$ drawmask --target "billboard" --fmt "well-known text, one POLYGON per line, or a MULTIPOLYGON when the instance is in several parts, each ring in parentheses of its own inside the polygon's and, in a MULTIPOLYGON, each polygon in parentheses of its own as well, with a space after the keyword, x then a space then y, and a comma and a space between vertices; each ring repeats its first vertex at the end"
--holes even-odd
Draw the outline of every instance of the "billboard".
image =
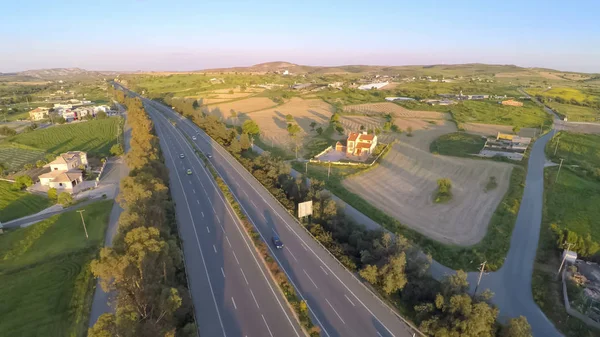
POLYGON ((312 208, 313 204, 311 199, 310 201, 303 202, 298 204, 298 217, 300 218, 305 217, 311 215, 313 210, 312 208))

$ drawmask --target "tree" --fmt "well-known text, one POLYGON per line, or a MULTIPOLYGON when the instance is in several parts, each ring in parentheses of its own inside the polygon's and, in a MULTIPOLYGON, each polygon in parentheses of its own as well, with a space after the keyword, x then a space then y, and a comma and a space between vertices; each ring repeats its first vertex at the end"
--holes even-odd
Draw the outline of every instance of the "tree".
POLYGON ((232 89, 230 89, 228 93, 231 95, 234 94, 234 90, 232 89))
POLYGON ((240 143, 240 141, 236 138, 231 140, 229 147, 230 152, 231 152, 236 155, 240 153, 242 149, 240 143))
POLYGON ((310 124, 311 130, 314 131, 317 124, 315 121, 312 121, 310 124))
POLYGON ((36 161, 36 167, 39 168, 43 167, 46 164, 45 161, 41 160, 37 160, 39 161, 36 161))
POLYGON ((361 130, 359 131, 364 131, 365 130, 365 126, 364 125, 360 125, 359 129, 361 130))
POLYGON ((23 166, 25 170, 30 170, 35 166, 31 163, 26 163, 28 164, 24 164, 23 166))
POLYGON ((17 177, 16 176, 14 184, 13 185, 16 190, 21 190, 32 185, 33 185, 33 181, 31 177, 27 175, 21 175, 17 177))
POLYGON ((110 149, 110 153, 114 156, 121 156, 124 152, 123 148, 121 144, 114 144, 110 149))
POLYGON ((100 316, 96 322, 93 327, 88 330, 88 337, 114 337, 119 336, 117 325, 117 320, 114 314, 109 313, 105 313, 100 316))
POLYGON ((47 194, 49 199, 55 201, 57 200, 58 196, 57 197, 57 192, 56 188, 49 188, 47 194))
POLYGON ((510 319, 507 326, 503 327, 501 337, 531 337, 532 335, 531 327, 527 320, 523 315, 519 317, 510 319))
POLYGON ((339 123, 340 119, 340 115, 338 113, 334 113, 331 118, 331 122, 334 123, 339 123))
POLYGON ((251 143, 249 137, 247 133, 243 133, 240 137, 240 142, 239 140, 241 150, 245 151, 251 148, 251 143))
POLYGON ((317 134, 320 135, 322 134, 324 130, 323 129, 322 127, 318 127, 316 130, 317 134))
POLYGON ((335 129, 338 133, 339 135, 343 135, 344 132, 344 128, 340 125, 336 125, 335 129))
POLYGON ((231 117, 235 119, 237 116, 237 114, 235 110, 234 109, 230 109, 230 113, 231 117))
POLYGON ((252 120, 247 120, 243 123, 242 127, 242 131, 250 136, 257 135, 261 132, 260 131, 258 124, 252 120))
POLYGON ((359 271, 359 275, 364 279, 373 285, 376 285, 378 281, 378 276, 379 274, 378 269, 376 265, 366 265, 364 268, 359 271))
MULTIPOLYGON (((413 129, 412 126, 408 126, 406 130, 407 131, 407 135, 410 136, 412 136, 413 129)), ((394 123, 393 127, 396 126, 394 123)))
POLYGON ((67 192, 61 192, 58 196, 58 203, 64 206, 66 206, 72 203, 73 201, 71 194, 67 192))
POLYGON ((65 124, 66 122, 65 118, 61 116, 58 116, 60 117, 56 118, 55 122, 59 124, 65 124))
POLYGON ((103 111, 99 111, 96 115, 96 118, 99 119, 106 119, 108 117, 107 113, 103 111))
POLYGON ((519 133, 521 128, 519 127, 521 126, 514 126, 512 129, 512 130, 514 134, 518 134, 519 133))
POLYGON ((289 123, 293 122, 294 120, 293 116, 291 114, 287 114, 285 117, 286 121, 289 123))
POLYGON ((287 130, 290 136, 294 137, 295 136, 299 134, 302 130, 297 124, 295 124, 289 123, 287 126, 287 130))
POLYGON ((388 295, 396 291, 400 290, 406 285, 407 281, 406 274, 405 276, 406 257, 404 252, 393 255, 389 258, 387 263, 381 267, 379 274, 381 279, 381 286, 384 292, 388 295))

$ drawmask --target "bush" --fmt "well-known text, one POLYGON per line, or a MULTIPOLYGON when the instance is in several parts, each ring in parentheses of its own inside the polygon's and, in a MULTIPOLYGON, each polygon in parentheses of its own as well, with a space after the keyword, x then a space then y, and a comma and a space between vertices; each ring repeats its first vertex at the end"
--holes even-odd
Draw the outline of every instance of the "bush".
POLYGON ((11 136, 16 135, 17 132, 13 129, 8 127, 9 126, 1 126, 0 129, 0 135, 7 136, 11 136))
POLYGON ((54 121, 59 124, 64 124, 66 123, 66 119, 63 117, 61 116, 59 117, 54 121))
POLYGON ((443 203, 449 201, 452 197, 451 191, 452 185, 452 184, 449 178, 441 178, 437 180, 438 188, 435 194, 434 201, 436 203, 443 203))
POLYGON ((119 156, 123 155, 124 151, 122 145, 120 144, 114 144, 110 149, 110 153, 114 156, 119 156))
POLYGON ((66 206, 70 205, 73 201, 71 194, 67 192, 61 192, 58 196, 58 203, 64 206, 66 206))
POLYGON ((22 175, 17 177, 16 177, 15 181, 13 184, 15 190, 21 190, 32 185, 33 185, 33 181, 31 177, 27 175, 22 175))
POLYGON ((56 188, 49 188, 48 193, 47 191, 48 197, 51 201, 52 200, 56 201, 58 198, 58 196, 56 188))
POLYGON ((105 119, 109 116, 103 111, 101 111, 97 113, 96 116, 97 119, 105 119))
POLYGON ((37 162, 36 160, 36 167, 39 168, 43 167, 46 163, 46 162, 42 160, 38 160, 37 162))

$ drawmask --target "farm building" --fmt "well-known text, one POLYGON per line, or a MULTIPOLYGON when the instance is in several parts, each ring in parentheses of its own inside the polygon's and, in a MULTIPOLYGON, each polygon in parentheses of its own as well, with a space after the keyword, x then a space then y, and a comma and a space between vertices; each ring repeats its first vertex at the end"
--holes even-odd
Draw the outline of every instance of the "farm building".
POLYGON ((344 152, 348 155, 359 156, 372 154, 377 144, 377 135, 368 134, 365 132, 359 133, 355 133, 351 132, 348 136, 345 147, 341 142, 337 141, 335 149, 339 152, 344 152))
POLYGON ((523 103, 518 101, 512 100, 506 100, 501 102, 502 105, 506 105, 510 106, 521 107, 523 106, 523 103))
POLYGON ((30 118, 32 120, 41 120, 47 118, 48 118, 49 108, 39 107, 34 109, 29 112, 30 118))
POLYGON ((83 181, 83 176, 82 171, 78 168, 82 167, 86 168, 88 164, 86 153, 81 151, 70 151, 59 156, 55 160, 44 166, 50 168, 50 172, 43 174, 39 176, 41 186, 47 186, 50 188, 55 188, 58 190, 67 190, 72 192, 75 186, 79 184, 83 181))
POLYGON ((488 139, 485 145, 485 149, 490 150, 524 153, 527 149, 531 141, 531 137, 521 137, 516 135, 512 135, 508 134, 498 133, 496 137, 488 138, 488 139))
POLYGON ((357 88, 360 90, 367 90, 376 89, 380 89, 384 87, 390 83, 388 82, 380 82, 378 83, 371 83, 362 85, 357 88))

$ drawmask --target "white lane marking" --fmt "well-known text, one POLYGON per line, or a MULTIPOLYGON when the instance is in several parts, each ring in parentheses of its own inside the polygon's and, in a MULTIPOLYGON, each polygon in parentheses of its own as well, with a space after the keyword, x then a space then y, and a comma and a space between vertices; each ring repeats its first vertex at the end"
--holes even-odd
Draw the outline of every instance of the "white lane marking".
POLYGON ((288 225, 286 224, 287 229, 291 232, 292 232, 292 228, 288 225))
POLYGON ((210 230, 208 226, 206 228, 208 233, 210 233, 210 230))
POLYGON ((300 245, 307 251, 308 251, 307 246, 303 243, 300 245))
POLYGON ((226 236, 225 236, 229 246, 232 247, 232 246, 228 237, 226 236))
POLYGON ((339 314, 331 304, 328 300, 329 299, 325 299, 328 304, 332 309, 338 317, 342 322, 344 325, 345 323, 344 321, 339 314))
POLYGON ((225 275, 223 267, 221 267, 221 271, 224 278, 225 278, 225 275))
MULTIPOLYGON (((207 278, 211 292, 211 294, 213 301, 224 337, 226 337, 226 335, 223 323, 220 314, 216 300, 210 277, 203 254, 201 246, 199 240, 198 235, 194 221, 185 190, 182 183, 181 177, 177 173, 177 177, 187 205, 189 215, 192 223, 192 227, 194 231, 201 258, 203 265, 207 278)), ((169 155, 173 166, 176 166, 172 156, 167 146, 165 148, 169 155)))
POLYGON ((317 289, 318 289, 318 286, 316 284, 306 271, 303 268, 303 271, 305 274, 317 289))
POLYGON ((327 275, 329 274, 327 272, 321 265, 319 266, 323 272, 327 275))
POLYGON ((193 188, 193 193, 196 194, 195 188, 194 190, 193 188))
POLYGON ((251 288, 250 290, 251 294, 253 298, 258 309, 260 309, 259 305, 253 292, 251 288))
POLYGON ((211 203, 211 206, 213 210, 214 213, 216 214, 217 213, 214 207, 214 205, 213 207, 211 203))
POLYGON ((242 274, 247 285, 249 284, 249 283, 245 275, 245 273, 244 273, 242 268, 240 268, 240 270, 242 274))
POLYGON ((200 204, 199 200, 196 200, 198 205, 200 204))
POLYGON ((232 298, 232 302, 233 304, 235 309, 237 310, 237 307, 234 299, 232 296, 231 300, 232 298))
POLYGON ((255 205, 254 201, 251 201, 251 202, 255 208, 258 208, 256 204, 255 205))
MULTIPOLYGON (((248 194, 244 191, 243 190, 244 195, 248 198, 249 198, 248 194)), ((239 186, 239 185, 238 184, 238 186, 239 186)))
POLYGON ((234 251, 232 251, 232 252, 237 263, 239 266, 240 263, 234 251))
POLYGON ((383 337, 377 330, 376 332, 379 337, 383 337))
POLYGON ((344 294, 345 297, 354 307, 355 305, 346 294, 344 294))
MULTIPOLYGON (((256 256, 254 250, 250 246, 249 241, 242 231, 240 221, 235 222, 235 217, 230 208, 226 207, 228 213, 234 221, 239 234, 243 238, 249 253, 251 254, 265 281, 268 285, 271 292, 274 297, 279 305, 281 309, 284 313, 290 325, 296 334, 297 337, 300 337, 300 335, 287 312, 282 303, 277 296, 275 291, 273 287, 269 281, 256 256)), ((225 204, 227 203, 224 198, 218 191, 214 181, 210 179, 211 176, 198 157, 194 156, 200 167, 208 177, 209 177, 209 181, 217 193, 221 201, 225 204)), ((182 132, 178 129, 171 125, 172 129, 168 129, 173 132, 177 132, 181 138, 185 138, 182 132)), ((185 144, 192 153, 194 153, 194 149, 192 147, 189 143, 185 142, 185 144)), ((207 141, 211 146, 212 144, 208 136, 202 135, 203 139, 207 141)), ((164 123, 168 123, 167 117, 159 114, 160 117, 162 117, 164 123)), ((177 137, 176 140, 180 146, 183 146, 180 141, 177 137)), ((184 120, 186 122, 193 128, 193 126, 190 121, 184 120)), ((315 315, 319 325, 322 326, 322 324, 315 315)), ((329 335, 325 329, 322 329, 328 337, 329 335)), ((314 317, 314 313, 309 306, 309 309, 314 317)), ((260 197, 265 201, 264 197, 260 197)), ((273 252, 271 248, 269 248, 271 250, 272 254, 273 252)), ((167 110, 171 113, 171 110, 167 110)), ((239 202, 236 196, 236 200, 239 202)), ((244 209, 245 213, 247 211, 244 209)), ((295 285, 293 286, 297 289, 295 285)), ((214 300, 214 293, 213 298, 214 300)), ((206 195, 206 189, 205 192, 206 195)))
POLYGON ((221 223, 219 218, 216 214, 215 216, 216 218, 218 223, 221 223))
POLYGON ((293 257, 296 262, 298 262, 298 261, 294 255, 288 247, 287 246, 285 247, 291 256, 293 257))
POLYGON ((270 329, 264 316, 264 315, 261 314, 261 315, 266 326, 268 330, 271 337, 273 337, 273 335, 270 329))
POLYGON ((204 217, 204 213, 202 211, 201 213, 202 217, 204 217))
POLYGON ((213 245, 214 252, 217 253, 217 250, 215 245, 213 245))
POLYGON ((188 181, 190 185, 192 184, 191 180, 188 181))
POLYGON ((209 203, 213 209, 214 211, 214 207, 211 200, 209 199, 207 199, 209 203))

